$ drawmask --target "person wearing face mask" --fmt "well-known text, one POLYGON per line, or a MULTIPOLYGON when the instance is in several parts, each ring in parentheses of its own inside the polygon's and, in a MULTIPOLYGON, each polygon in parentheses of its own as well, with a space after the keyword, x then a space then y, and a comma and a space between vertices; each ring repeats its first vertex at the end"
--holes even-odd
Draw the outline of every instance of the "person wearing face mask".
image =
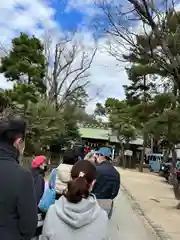
POLYGON ((102 147, 97 151, 95 152, 96 164, 97 174, 96 181, 92 190, 92 193, 94 193, 100 205, 107 212, 109 219, 111 218, 113 207, 113 201, 116 197, 118 194, 120 187, 120 176, 119 172, 115 169, 111 161, 111 152, 110 148, 106 147, 102 147))
POLYGON ((37 206, 33 184, 34 186, 32 175, 30 171, 20 166, 19 160, 23 154, 25 145, 25 141, 26 123, 22 118, 18 117, 7 112, 0 115, 0 239, 5 240, 28 240, 32 238, 36 230, 37 222, 37 206))
MULTIPOLYGON (((41 155, 40 156, 36 156, 33 160, 31 166, 31 170, 33 178, 34 183, 34 187, 37 204, 38 205, 43 195, 45 188, 45 181, 44 179, 45 173, 47 170, 47 163, 46 165, 47 160, 45 156, 41 155)), ((30 240, 37 240, 41 234, 42 233, 42 229, 45 216, 45 214, 41 212, 39 208, 38 209, 38 222, 36 230, 36 232, 33 239, 30 240)))
POLYGON ((45 173, 47 170, 47 166, 46 161, 47 163, 46 157, 42 155, 38 156, 36 156, 33 160, 31 166, 31 170, 34 182, 35 195, 36 197, 37 205, 38 205, 43 195, 45 187, 45 181, 44 179, 45 173))

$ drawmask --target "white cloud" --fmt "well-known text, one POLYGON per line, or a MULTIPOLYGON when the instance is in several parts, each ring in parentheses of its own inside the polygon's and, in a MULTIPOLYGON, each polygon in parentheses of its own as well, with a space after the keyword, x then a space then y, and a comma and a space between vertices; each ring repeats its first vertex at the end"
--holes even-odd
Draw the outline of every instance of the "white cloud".
POLYGON ((68 3, 66 10, 67 11, 72 10, 70 9, 75 9, 79 11, 84 13, 88 13, 88 16, 93 16, 98 10, 98 9, 94 7, 94 1, 92 0, 69 0, 68 3))
MULTIPOLYGON (((56 37, 60 27, 54 20, 54 15, 56 10, 46 3, 48 1, 38 0, 8 0, 4 1, 0 1, 0 41, 5 47, 9 47, 11 39, 17 35, 21 31, 27 32, 31 34, 35 34, 39 37, 42 37, 44 30, 42 29, 50 29, 55 31, 54 37, 56 37), (42 28, 38 28, 39 25, 42 28)), ((114 58, 108 55, 106 51, 104 51, 102 46, 106 43, 106 39, 101 39, 99 43, 99 49, 90 70, 91 75, 90 78, 91 83, 90 87, 89 92, 93 97, 93 101, 91 101, 88 107, 88 110, 91 111, 97 101, 104 101, 108 97, 115 97, 122 98, 124 97, 124 93, 122 85, 127 83, 127 76, 124 69, 124 64, 121 68, 117 67, 117 63, 114 58), (99 98, 95 98, 93 95, 97 88, 101 88, 101 93, 99 98)), ((81 34, 84 38, 85 45, 91 46, 93 42, 91 34, 85 29, 81 34)), ((1 74, 0 79, 0 88, 8 88, 13 85, 11 83, 7 83, 3 76, 1 74)), ((76 4, 82 7, 82 1, 75 1, 71 0, 71 5, 76 4)), ((90 7, 92 0, 86 1, 84 0, 83 3, 86 3, 90 7)))
POLYGON ((57 23, 53 20, 55 12, 55 9, 51 8, 45 1, 37 0, 7 0, 5 1, 1 1, 0 4, 0 27, 7 32, 3 34, 1 33, 0 39, 1 43, 5 44, 6 40, 6 35, 8 39, 11 39, 16 34, 22 31, 28 32, 32 34, 33 32, 38 30, 37 26, 41 26, 45 28, 52 29, 57 29, 58 27, 57 23))
MULTIPOLYGON (((101 48, 99 48, 98 52, 93 62, 91 69, 91 74, 90 79, 93 84, 97 87, 101 89, 100 95, 100 99, 95 99, 89 106, 89 111, 91 111, 94 107, 97 101, 98 100, 102 102, 104 102, 107 97, 111 97, 123 99, 124 97, 124 92, 123 85, 127 84, 128 80, 126 72, 124 68, 126 64, 122 63, 121 66, 117 65, 117 61, 112 56, 108 55, 108 54, 102 46, 101 48)), ((103 40, 100 41, 104 42, 103 40)), ((91 90, 90 93, 91 95, 91 90)))
MULTIPOLYGON (((39 38, 43 33, 42 29, 39 29, 38 26, 41 26, 45 28, 52 29, 57 29, 58 27, 57 23, 53 20, 55 9, 52 9, 45 1, 37 0, 8 0, 4 1, 0 1, 0 43, 6 48, 10 47, 11 39, 21 32, 27 32, 31 34, 36 34, 39 38)), ((7 83, 4 77, 1 74, 0 81, 0 88, 7 88, 13 86, 10 82, 7 83)))

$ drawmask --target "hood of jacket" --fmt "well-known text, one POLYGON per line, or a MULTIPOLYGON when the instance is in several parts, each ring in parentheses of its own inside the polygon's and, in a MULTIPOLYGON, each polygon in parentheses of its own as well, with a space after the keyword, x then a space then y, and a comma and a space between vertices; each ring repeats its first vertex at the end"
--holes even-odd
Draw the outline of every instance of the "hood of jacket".
POLYGON ((66 189, 67 185, 67 184, 70 180, 70 175, 72 167, 72 165, 62 164, 60 164, 57 169, 56 183, 56 187, 55 187, 57 192, 60 193, 61 193, 66 189))
POLYGON ((82 199, 81 202, 80 202, 76 204, 68 202, 66 198, 63 196, 57 201, 55 203, 55 210, 58 217, 63 221, 69 225, 75 228, 80 228, 91 223, 92 222, 96 219, 97 219, 101 212, 101 209, 99 205, 96 200, 95 196, 94 195, 90 195, 87 199, 82 199))

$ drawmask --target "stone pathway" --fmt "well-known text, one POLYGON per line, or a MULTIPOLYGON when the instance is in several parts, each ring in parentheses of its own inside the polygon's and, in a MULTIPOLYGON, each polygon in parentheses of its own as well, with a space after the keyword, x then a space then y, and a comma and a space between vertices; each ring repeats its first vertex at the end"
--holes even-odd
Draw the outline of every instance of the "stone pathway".
POLYGON ((153 231, 149 226, 142 216, 140 216, 138 211, 134 208, 133 202, 129 199, 125 190, 121 188, 121 189, 120 193, 115 202, 115 205, 113 214, 112 218, 109 223, 109 232, 110 240, 154 240, 158 239, 153 231))
POLYGON ((171 185, 167 184, 164 179, 158 176, 150 174, 120 169, 121 178, 122 184, 130 195, 134 198, 133 199, 141 209, 141 214, 145 214, 145 216, 149 222, 153 227, 156 231, 160 237, 160 239, 165 239, 180 240, 180 211, 176 209, 177 201, 174 196, 173 190, 171 185))

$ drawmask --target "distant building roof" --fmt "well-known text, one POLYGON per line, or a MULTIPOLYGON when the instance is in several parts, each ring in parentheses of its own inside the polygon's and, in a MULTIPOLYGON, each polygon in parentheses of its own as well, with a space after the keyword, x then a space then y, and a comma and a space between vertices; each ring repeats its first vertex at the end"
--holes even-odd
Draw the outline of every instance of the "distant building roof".
MULTIPOLYGON (((141 145, 143 145, 143 139, 139 137, 138 137, 134 140, 130 141, 130 144, 141 145)), ((119 142, 116 136, 114 135, 110 135, 110 139, 109 140, 110 142, 114 142, 118 143, 119 142)))
MULTIPOLYGON (((101 127, 94 126, 94 127, 91 125, 79 125, 79 131, 82 138, 96 139, 105 140, 115 143, 118 143, 119 141, 115 135, 113 134, 111 129, 104 128, 103 126, 101 127)), ((130 144, 141 145, 143 145, 143 139, 139 137, 138 136, 136 140, 130 141, 130 144)))
POLYGON ((103 129, 99 128, 89 128, 81 127, 83 128, 79 128, 79 131, 82 138, 96 139, 107 140, 108 142, 109 138, 109 135, 108 130, 103 129))

